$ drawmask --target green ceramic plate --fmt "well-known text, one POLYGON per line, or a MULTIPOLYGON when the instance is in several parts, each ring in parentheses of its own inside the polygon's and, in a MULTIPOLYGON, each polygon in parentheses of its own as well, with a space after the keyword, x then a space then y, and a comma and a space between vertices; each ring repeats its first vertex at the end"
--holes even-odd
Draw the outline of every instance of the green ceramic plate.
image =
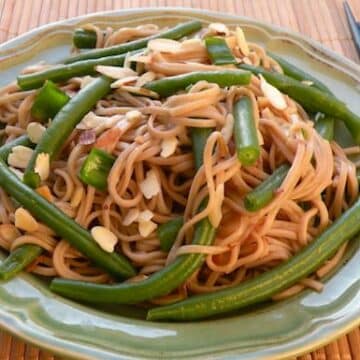
MULTIPOLYGON (((186 359, 282 359, 301 354, 330 341, 360 324, 360 239, 354 239, 347 254, 347 262, 328 279, 324 291, 320 294, 308 291, 292 299, 221 319, 187 324, 153 323, 142 320, 141 315, 132 309, 122 308, 115 313, 104 309, 96 310, 68 301, 49 292, 45 284, 30 275, 23 275, 5 284, 0 284, 0 325, 25 340, 63 356, 86 359, 186 359)), ((1 85, 13 80, 24 65, 43 60, 54 62, 61 60, 69 52, 72 30, 77 26, 88 22, 114 26, 135 25, 146 22, 155 22, 160 25, 170 25, 192 18, 201 19, 204 23, 220 21, 230 25, 240 24, 244 29, 249 40, 254 41, 282 55, 322 80, 355 112, 360 113, 359 89, 360 69, 358 65, 297 34, 245 18, 198 10, 168 9, 146 9, 95 14, 45 26, 1 45, 0 52, 1 85)), ((337 133, 343 143, 349 140, 344 130, 339 128, 337 133)))

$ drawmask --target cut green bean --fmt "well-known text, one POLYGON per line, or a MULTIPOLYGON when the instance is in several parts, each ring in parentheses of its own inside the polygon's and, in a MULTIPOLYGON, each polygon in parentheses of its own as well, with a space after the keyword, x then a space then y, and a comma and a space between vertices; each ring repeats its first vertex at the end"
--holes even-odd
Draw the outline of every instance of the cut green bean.
POLYGON ((82 29, 75 29, 73 36, 73 43, 76 48, 81 49, 91 49, 96 47, 97 37, 96 32, 94 31, 82 29))
POLYGON ((266 179, 259 185, 254 189, 247 194, 244 199, 244 204, 246 209, 253 212, 261 209, 271 202, 274 196, 275 191, 278 190, 286 176, 291 166, 284 164, 278 168, 266 179))
POLYGON ((24 244, 12 251, 4 261, 0 265, 0 280, 7 281, 15 276, 33 262, 42 252, 42 248, 36 245, 28 244, 24 244))
POLYGON ((216 65, 236 64, 237 62, 226 42, 225 39, 217 37, 206 37, 205 40, 205 44, 210 58, 212 63, 216 65))
POLYGON ((2 159, 0 159, 0 186, 22 206, 25 208, 35 217, 51 228, 57 235, 65 239, 74 247, 97 265, 113 276, 122 278, 127 277, 134 276, 136 272, 127 259, 116 253, 108 253, 101 249, 87 230, 82 227, 56 207, 23 183, 6 165, 2 159))
POLYGON ((304 107, 308 111, 312 113, 320 112, 343 121, 350 132, 354 140, 358 144, 360 144, 360 117, 352 112, 347 108, 346 104, 339 100, 333 96, 314 87, 306 85, 285 75, 267 71, 263 68, 245 64, 242 64, 238 66, 242 69, 250 71, 256 74, 262 74, 267 81, 284 93, 288 95, 304 107))
POLYGON ((239 161, 244 165, 247 166, 254 164, 260 156, 260 148, 253 110, 251 99, 245 96, 236 101, 233 107, 234 125, 234 135, 236 148, 239 161))
POLYGON ((312 83, 311 87, 312 86, 317 88, 320 90, 332 95, 332 93, 328 87, 319 80, 301 69, 297 67, 281 57, 273 53, 268 51, 267 53, 279 64, 284 72, 284 74, 290 77, 300 81, 308 81, 312 83))
POLYGON ((17 80, 19 87, 23 90, 29 90, 41 87, 48 79, 54 82, 64 82, 74 77, 79 77, 87 75, 97 75, 95 68, 97 65, 116 66, 122 66, 126 56, 126 55, 120 55, 90 60, 86 60, 72 64, 66 65, 58 65, 48 69, 39 72, 17 76, 17 80))
POLYGON ((188 21, 190 22, 182 23, 174 27, 151 36, 121 44, 99 49, 96 49, 81 53, 79 55, 75 55, 65 60, 65 64, 67 64, 90 59, 95 59, 99 58, 104 57, 123 54, 146 47, 148 42, 153 39, 160 38, 164 38, 177 40, 189 35, 201 29, 201 23, 198 21, 188 21))
POLYGON ((195 168, 198 169, 202 166, 203 162, 203 151, 201 151, 205 148, 206 142, 207 140, 213 130, 210 128, 191 128, 190 134, 191 134, 192 143, 195 168))
POLYGON ((115 157, 100 149, 93 148, 88 155, 83 163, 79 173, 79 177, 81 181, 98 189, 104 191, 107 187, 107 181, 109 173, 115 161, 115 157))
MULTIPOLYGON (((169 293, 187 280, 197 269, 201 267, 205 259, 205 255, 201 254, 191 253, 178 256, 172 263, 141 282, 117 284, 113 285, 101 285, 58 278, 53 280, 50 286, 51 290, 59 294, 73 299, 96 303, 130 304, 137 303, 155 298, 169 293)), ((215 230, 207 218, 196 224, 192 244, 197 245, 211 245, 215 237, 215 230)), ((193 154, 201 160, 204 149, 199 147, 193 147, 193 152, 200 152, 201 154, 193 154)), ((200 163, 198 169, 202 164, 200 163)))
POLYGON ((160 249, 166 252, 170 251, 171 248, 176 239, 178 233, 183 225, 183 219, 184 218, 181 217, 173 219, 165 223, 160 225, 157 230, 157 234, 160 241, 160 249))
POLYGON ((315 128, 318 133, 325 139, 329 141, 332 141, 334 137, 334 131, 335 119, 332 117, 324 115, 325 114, 318 113, 316 117, 315 118, 315 128))
POLYGON ((97 102, 99 100, 109 93, 111 89, 110 86, 112 80, 105 77, 101 77, 96 79, 87 86, 78 92, 59 112, 55 117, 37 145, 35 149, 24 174, 24 182, 28 185, 34 188, 38 187, 40 184, 40 177, 34 170, 37 156, 42 153, 49 154, 50 158, 50 161, 56 156, 65 142, 68 138, 75 127, 82 119, 93 107, 97 102))
POLYGON ((33 104, 31 108, 31 115, 37 120, 44 122, 54 118, 54 117, 63 106, 69 101, 70 97, 64 92, 60 89, 51 81, 47 80, 36 96, 33 104))
POLYGON ((302 250, 287 261, 274 268, 263 273, 234 287, 207 294, 195 296, 177 303, 152 309, 148 312, 147 320, 163 320, 184 321, 197 320, 241 309, 250 305, 261 303, 265 301, 270 300, 272 296, 288 288, 300 280, 305 278, 319 268, 323 263, 334 255, 341 245, 342 245, 360 232, 360 198, 354 204, 319 236, 302 250))
POLYGON ((220 70, 216 71, 194 72, 165 78, 147 83, 144 87, 159 94, 162 97, 166 97, 172 95, 181 90, 185 90, 189 86, 194 84, 199 81, 204 80, 208 82, 217 84, 221 87, 226 87, 234 85, 247 85, 250 83, 251 73, 247 71, 231 70, 220 70))

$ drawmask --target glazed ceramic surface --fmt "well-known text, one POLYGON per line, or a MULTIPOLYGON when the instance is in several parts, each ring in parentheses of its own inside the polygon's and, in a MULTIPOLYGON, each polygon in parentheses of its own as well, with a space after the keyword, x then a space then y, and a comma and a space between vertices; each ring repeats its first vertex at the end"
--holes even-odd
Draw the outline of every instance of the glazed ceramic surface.
MULTIPOLYGON (((320 294, 308 291, 286 301, 262 306, 255 309, 219 319, 192 323, 153 323, 144 321, 142 313, 132 308, 108 309, 95 309, 66 300, 49 292, 45 283, 30 275, 22 275, 7 283, 0 284, 0 325, 27 341, 66 357, 86 359, 239 359, 283 359, 303 353, 329 342, 360 323, 360 239, 352 241, 347 253, 347 259, 327 281, 324 291, 320 294)), ((241 25, 245 31, 247 38, 281 55, 320 79, 334 91, 339 98, 346 102, 353 111, 360 114, 359 88, 360 76, 360 67, 346 59, 299 35, 282 29, 245 18, 198 10, 169 9, 147 9, 101 13, 47 25, 8 42, 0 46, 0 86, 13 81, 23 66, 43 60, 52 63, 59 62, 70 53, 71 33, 75 27, 90 22, 103 26, 121 27, 153 22, 161 26, 170 26, 189 19, 199 19, 205 23, 219 21, 231 25, 241 25)), ((348 143, 349 137, 341 125, 336 131, 341 143, 348 143)))

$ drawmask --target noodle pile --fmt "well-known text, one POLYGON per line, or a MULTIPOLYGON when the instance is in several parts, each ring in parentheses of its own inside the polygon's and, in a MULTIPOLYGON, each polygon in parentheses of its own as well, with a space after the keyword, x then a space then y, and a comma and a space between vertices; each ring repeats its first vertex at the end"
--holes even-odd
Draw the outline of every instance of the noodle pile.
MULTIPOLYGON (((262 92, 259 79, 253 75, 249 85, 221 89, 218 85, 200 81, 186 91, 161 100, 139 95, 135 92, 145 83, 152 80, 199 70, 206 71, 220 68, 211 64, 201 38, 210 33, 225 36, 227 43, 237 60, 281 72, 281 67, 256 44, 247 43, 248 51, 246 57, 236 42, 234 33, 220 24, 213 24, 193 38, 178 42, 171 40, 160 40, 152 43, 146 53, 134 55, 125 61, 125 68, 132 60, 137 63, 135 76, 123 79, 123 84, 105 98, 98 102, 93 112, 87 115, 88 122, 80 123, 64 146, 59 157, 51 165, 51 174, 46 183, 52 194, 52 202, 70 217, 87 229, 100 224, 111 230, 118 239, 117 251, 123 253, 138 270, 138 276, 127 281, 140 281, 161 269, 183 253, 206 253, 206 262, 185 284, 170 295, 152 301, 161 304, 179 300, 193 294, 211 292, 236 285, 265 271, 290 258, 315 238, 350 206, 358 196, 358 188, 355 164, 348 159, 345 150, 334 141, 330 143, 319 136, 304 110, 286 95, 286 110, 277 110, 262 92), (261 148, 260 158, 254 166, 242 167, 237 158, 232 134, 233 122, 232 110, 234 102, 242 96, 250 97, 255 114, 261 148), (79 169, 96 141, 104 143, 116 158, 108 179, 107 191, 101 192, 82 183, 78 177, 79 169), (258 185, 283 163, 291 163, 291 169, 270 204, 255 213, 247 212, 243 204, 244 195, 258 185), (184 223, 170 252, 161 251, 155 227, 179 216, 184 216, 184 223), (205 146, 202 168, 195 172, 189 127, 214 128, 205 146), (216 240, 212 246, 191 245, 194 225, 206 216, 217 229, 216 240), (147 224, 152 231, 140 230, 139 214, 147 214, 147 224), (144 196, 144 188, 148 180, 153 188, 153 196, 144 196), (208 197, 207 206, 198 212, 198 207, 208 197), (115 134, 117 141, 111 142, 115 134)), ((113 282, 111 278, 93 265, 63 239, 59 238, 47 227, 41 224, 35 233, 17 230, 14 224, 15 202, 0 188, 0 246, 9 252, 23 244, 38 244, 45 252, 26 270, 35 274, 101 283, 113 282), (13 236, 3 236, 11 232, 13 236)), ((0 120, 4 127, 1 132, 7 142, 25 133, 28 124, 33 121, 30 112, 36 91, 20 91, 16 84, 10 84, 0 90, 0 120)), ((97 47, 103 47, 159 33, 158 26, 150 24, 134 28, 124 28, 117 31, 109 28, 104 32, 92 24, 85 27, 97 33, 97 47)), ((279 299, 297 293, 307 286, 321 291, 322 285, 319 279, 333 269, 343 256, 346 245, 316 273, 275 297, 279 299)), ((91 76, 71 79, 60 87, 71 96, 92 80, 91 76)), ((24 72, 40 71, 49 65, 41 64, 27 68, 24 72)))

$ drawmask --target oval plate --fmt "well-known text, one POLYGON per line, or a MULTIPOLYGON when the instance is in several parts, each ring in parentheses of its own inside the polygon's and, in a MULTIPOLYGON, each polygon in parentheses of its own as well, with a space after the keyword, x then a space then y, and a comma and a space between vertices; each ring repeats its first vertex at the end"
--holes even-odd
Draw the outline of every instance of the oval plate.
MULTIPOLYGON (((66 357, 86 359, 186 359, 235 359, 241 355, 241 359, 283 359, 304 353, 329 342, 360 323, 360 242, 358 238, 353 240, 347 254, 347 262, 327 281, 324 291, 320 294, 308 291, 288 300, 222 319, 182 324, 145 322, 133 309, 120 309, 125 316, 89 308, 64 299, 49 292, 45 283, 30 275, 24 274, 9 282, 0 285, 0 325, 26 341, 66 357)), ((43 60, 53 63, 69 55, 72 30, 79 25, 91 22, 104 26, 131 26, 151 21, 165 27, 190 19, 200 19, 205 23, 219 21, 231 25, 241 25, 244 29, 248 39, 282 55, 323 81, 355 112, 360 113, 359 91, 360 73, 359 66, 312 41, 292 32, 246 18, 200 10, 173 8, 157 8, 110 12, 84 16, 44 26, 19 37, 0 46, 0 66, 1 72, 0 85, 13 81, 19 70, 28 64, 43 60)), ((343 143, 349 141, 346 133, 340 127, 337 132, 343 143)))

